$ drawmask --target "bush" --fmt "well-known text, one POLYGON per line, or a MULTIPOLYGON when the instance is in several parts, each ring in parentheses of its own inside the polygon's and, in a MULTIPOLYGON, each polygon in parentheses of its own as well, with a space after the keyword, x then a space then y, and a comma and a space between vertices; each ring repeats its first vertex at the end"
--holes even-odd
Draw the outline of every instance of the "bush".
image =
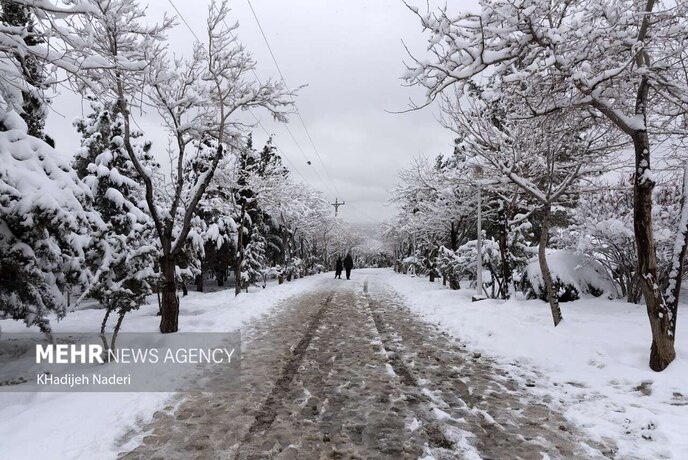
POLYGON ((427 267, 426 258, 417 250, 414 255, 404 258, 401 263, 402 263, 403 272, 406 273, 411 272, 409 273, 414 274, 420 276, 427 274, 427 267))
MULTIPOLYGON (((602 265, 592 258, 582 254, 575 254, 557 250, 550 250, 547 254, 548 263, 559 302, 568 302, 577 300, 586 295, 598 297, 606 293, 614 293, 613 283, 607 279, 606 271, 602 265)), ((522 288, 528 299, 538 298, 547 302, 546 292, 538 260, 536 258, 527 265, 522 281, 522 288)))

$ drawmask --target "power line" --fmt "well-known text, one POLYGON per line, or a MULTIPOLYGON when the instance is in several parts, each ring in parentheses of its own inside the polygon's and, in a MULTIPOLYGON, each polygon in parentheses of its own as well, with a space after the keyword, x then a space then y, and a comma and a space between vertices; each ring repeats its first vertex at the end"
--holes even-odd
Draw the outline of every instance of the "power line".
MULTIPOLYGON (((335 189, 334 191, 326 181, 322 179, 316 168, 312 169, 322 184, 330 190, 335 196, 339 193, 317 150, 315 151, 322 165, 324 170, 335 189)), ((264 39, 279 73, 283 83, 287 86, 286 82, 279 67, 265 35, 252 6, 249 1, 249 3, 264 39)), ((201 41, 172 0, 168 1, 187 28, 199 43, 201 41)), ((311 163, 301 146, 287 124, 283 125, 308 164, 311 165, 311 163)), ((296 167, 286 154, 284 157, 298 175, 307 183, 313 185, 296 167)), ((249 107, 248 111, 268 137, 272 137, 266 129, 252 110, 249 107)), ((315 145, 297 108, 296 112, 312 145, 315 150, 315 145)), ((237 39, 223 17, 223 22, 233 39, 237 39)), ((251 70, 259 84, 261 81, 253 67, 251 70)), ((274 145, 280 150, 278 146, 274 145)))
MULTIPOLYGON (((311 165, 311 162, 305 153, 303 149, 295 137, 287 124, 283 122, 283 125, 306 161, 307 165, 311 165)), ((248 110, 253 117, 268 137, 272 137, 270 134, 250 108, 248 110)), ((222 21, 230 35, 234 40, 239 41, 233 32, 231 27, 227 23, 225 18, 223 16, 222 21)), ((286 155, 285 158, 294 169, 302 178, 306 183, 310 183, 300 171, 296 167, 286 155)), ((250 68, 257 82, 262 85, 261 80, 254 68, 250 68)), ((316 169, 313 169, 318 178, 325 186, 329 188, 328 184, 322 179, 316 169)), ((218 12, 217 7, 215 7, 218 12)))
MULTIPOLYGON (((296 167, 289 158, 286 154, 284 157, 285 159, 296 173, 303 179, 305 183, 310 183, 306 178, 296 167)), ((257 123, 269 138, 272 138, 272 136, 267 130, 254 113, 249 109, 249 113, 253 116, 257 123)), ((275 143, 275 147, 279 150, 283 150, 276 145, 275 143)))
POLYGON ((327 168, 326 168, 321 156, 308 130, 300 112, 296 108, 296 113, 300 121, 309 140, 311 145, 316 153, 317 156, 327 176, 338 194, 340 194, 327 168))
POLYGON ((376 224, 379 223, 379 220, 373 218, 354 206, 349 206, 349 209, 359 216, 366 220, 370 223, 376 224))
MULTIPOLYGON (((308 158, 295 137, 293 133, 290 129, 286 123, 283 125, 293 141, 307 162, 307 164, 311 165, 311 161, 308 158)), ((317 168, 312 168, 317 177, 323 184, 326 187, 335 195, 337 194, 329 185, 326 181, 324 181, 318 172, 317 168)))
MULTIPOLYGON (((268 49, 270 55, 276 67, 282 81, 286 88, 288 86, 286 80, 280 67, 270 44, 259 20, 256 12, 250 0, 246 0, 257 24, 264 41, 268 49)), ((314 150, 325 173, 332 184, 337 194, 340 194, 328 170, 312 137, 302 116, 296 107, 296 113, 303 127, 309 141, 314 150)))
MULTIPOLYGON (((172 0, 168 0, 168 1, 187 28, 199 43, 201 41, 174 3, 172 0)), ((253 111, 249 108, 248 110, 258 125, 266 134, 268 138, 272 137, 271 135, 263 125, 253 111)), ((289 158, 288 156, 284 155, 285 160, 290 164, 292 168, 306 183, 310 183, 302 173, 298 169, 289 158)), ((223 18, 223 22, 232 37, 236 40, 236 38, 231 29, 223 18)), ((251 70, 260 85, 260 80, 254 69, 251 70)), ((280 150, 278 145, 274 145, 280 150)), ((299 148, 301 147, 297 144, 299 148)))
MULTIPOLYGON (((333 191, 326 182, 322 179, 315 168, 314 171, 318 177, 330 190, 335 192, 335 196, 342 196, 339 191, 323 160, 319 150, 316 145, 299 110, 295 104, 296 113, 310 143, 318 158, 323 170, 328 178, 334 189, 333 191)), ((252 4, 251 0, 247 0, 250 9, 278 73, 285 87, 288 87, 286 80, 265 32, 262 26, 255 10, 252 4)), ((359 210, 354 205, 349 208, 361 217, 375 224, 376 220, 359 210)), ((295 137, 286 124, 284 126, 302 154, 307 159, 305 153, 297 141, 295 137)))
POLYGON ((199 43, 201 42, 201 41, 184 17, 174 4, 172 0, 167 0, 177 13, 177 14, 189 30, 199 43))

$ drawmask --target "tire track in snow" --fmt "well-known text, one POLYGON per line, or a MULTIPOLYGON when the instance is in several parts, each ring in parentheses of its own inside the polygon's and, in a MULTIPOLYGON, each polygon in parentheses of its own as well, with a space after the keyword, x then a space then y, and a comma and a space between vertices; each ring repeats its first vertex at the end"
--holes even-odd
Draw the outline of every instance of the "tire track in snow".
POLYGON ((323 317, 335 294, 330 292, 320 308, 312 317, 304 334, 298 343, 294 348, 291 355, 282 369, 280 377, 276 380, 273 389, 264 402, 248 432, 242 443, 248 442, 253 434, 266 431, 272 424, 277 414, 278 409, 281 405, 283 400, 289 391, 289 387, 297 372, 300 364, 317 330, 322 322, 323 317))
POLYGON ((432 417, 432 410, 429 406, 433 405, 431 399, 425 396, 412 373, 403 361, 401 351, 393 342, 390 337, 393 332, 388 329, 381 316, 373 307, 373 302, 368 291, 368 280, 366 280, 363 289, 363 294, 366 300, 367 306, 381 340, 383 349, 386 355, 389 366, 404 385, 413 388, 414 395, 410 398, 411 408, 423 421, 422 428, 426 434, 431 447, 443 449, 453 449, 454 443, 445 437, 443 427, 432 417))
MULTIPOLYGON (((421 390, 423 405, 437 421, 435 426, 442 428, 443 435, 454 444, 449 458, 511 458, 515 459, 546 458, 602 458, 610 455, 610 448, 605 443, 588 439, 567 423, 558 411, 539 399, 505 371, 493 366, 489 357, 482 357, 480 353, 469 353, 456 341, 433 325, 425 323, 413 317, 397 294, 384 285, 373 284, 374 297, 368 294, 369 288, 364 291, 370 300, 371 315, 375 313, 387 336, 386 348, 396 347, 396 353, 415 378, 421 390)), ((447 450, 430 448, 425 453, 436 458, 445 458, 447 450)))

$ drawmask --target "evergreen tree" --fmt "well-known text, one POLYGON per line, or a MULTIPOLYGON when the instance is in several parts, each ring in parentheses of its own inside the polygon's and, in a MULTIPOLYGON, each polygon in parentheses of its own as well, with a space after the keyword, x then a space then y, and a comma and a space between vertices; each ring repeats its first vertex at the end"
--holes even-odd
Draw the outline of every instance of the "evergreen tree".
MULTIPOLYGON (((265 251, 266 263, 275 266, 279 264, 284 264, 283 233, 287 230, 277 222, 277 216, 272 216, 268 213, 260 210, 260 219, 261 225, 256 226, 264 237, 265 241, 265 251)), ((269 182, 271 178, 287 179, 289 173, 288 169, 284 166, 271 137, 270 136, 259 155, 259 161, 256 167, 256 174, 262 181, 269 182)), ((255 206, 259 206, 257 202, 255 206)))
POLYGON ((248 289, 249 284, 255 284, 262 279, 262 274, 267 264, 265 255, 266 251, 266 240, 256 227, 252 228, 250 239, 243 252, 243 256, 241 262, 241 278, 242 286, 248 289))
POLYGON ((22 320, 29 326, 36 326, 46 333, 50 331, 48 315, 52 313, 59 319, 66 314, 68 292, 75 287, 82 287, 89 281, 90 273, 84 267, 85 250, 89 243, 91 233, 99 231, 104 225, 97 214, 89 210, 91 195, 89 189, 78 177, 66 159, 45 142, 27 134, 28 126, 16 112, 4 113, 0 112, 0 216, 0 319, 22 320))
MULTIPOLYGON (((14 57, 18 63, 24 78, 31 90, 22 90, 23 103, 22 107, 23 111, 21 115, 27 125, 29 135, 45 140, 50 145, 54 147, 54 142, 44 132, 46 113, 44 105, 45 101, 40 95, 45 86, 42 64, 34 56, 16 53, 14 57)), ((34 46, 45 41, 36 31, 33 15, 28 7, 12 0, 0 0, 0 22, 8 26, 21 27, 25 29, 24 40, 27 46, 34 46)))
MULTIPOLYGON (((203 272, 211 272, 216 280, 218 286, 224 286, 229 268, 235 256, 237 244, 238 225, 235 220, 239 213, 234 195, 234 190, 236 183, 234 175, 235 164, 233 155, 222 159, 216 171, 216 175, 199 203, 196 214, 199 218, 200 232, 203 242, 203 254, 200 277, 196 280, 198 290, 203 291, 203 272)), ((187 165, 188 181, 193 181, 204 165, 208 165, 207 158, 214 153, 217 147, 214 141, 208 140, 203 142, 196 143, 195 153, 190 155, 190 161, 187 165)))
MULTIPOLYGON (((96 234, 87 254, 87 260, 96 274, 86 294, 99 301, 106 311, 101 329, 103 333, 109 316, 113 311, 119 316, 114 331, 118 331, 125 314, 132 309, 137 309, 151 292, 155 277, 154 267, 157 248, 151 243, 153 228, 147 214, 139 207, 143 201, 143 191, 132 163, 122 144, 123 119, 115 104, 108 103, 102 104, 92 103, 93 112, 88 117, 76 121, 77 130, 82 136, 82 147, 77 155, 74 167, 78 175, 90 188, 94 197, 93 207, 108 227, 96 234)), ((142 133, 133 133, 137 154, 143 164, 152 165, 153 161, 150 151, 151 143, 141 141, 142 133)))

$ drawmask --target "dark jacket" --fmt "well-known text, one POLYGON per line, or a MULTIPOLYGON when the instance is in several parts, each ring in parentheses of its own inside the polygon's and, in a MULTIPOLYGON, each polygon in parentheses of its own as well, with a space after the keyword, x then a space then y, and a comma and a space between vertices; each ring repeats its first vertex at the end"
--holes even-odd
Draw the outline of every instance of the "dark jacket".
POLYGON ((348 270, 351 270, 353 267, 353 260, 350 254, 347 254, 344 260, 344 268, 348 270))
POLYGON ((341 273, 343 269, 343 265, 341 257, 337 259, 336 263, 335 270, 337 273, 341 273))

